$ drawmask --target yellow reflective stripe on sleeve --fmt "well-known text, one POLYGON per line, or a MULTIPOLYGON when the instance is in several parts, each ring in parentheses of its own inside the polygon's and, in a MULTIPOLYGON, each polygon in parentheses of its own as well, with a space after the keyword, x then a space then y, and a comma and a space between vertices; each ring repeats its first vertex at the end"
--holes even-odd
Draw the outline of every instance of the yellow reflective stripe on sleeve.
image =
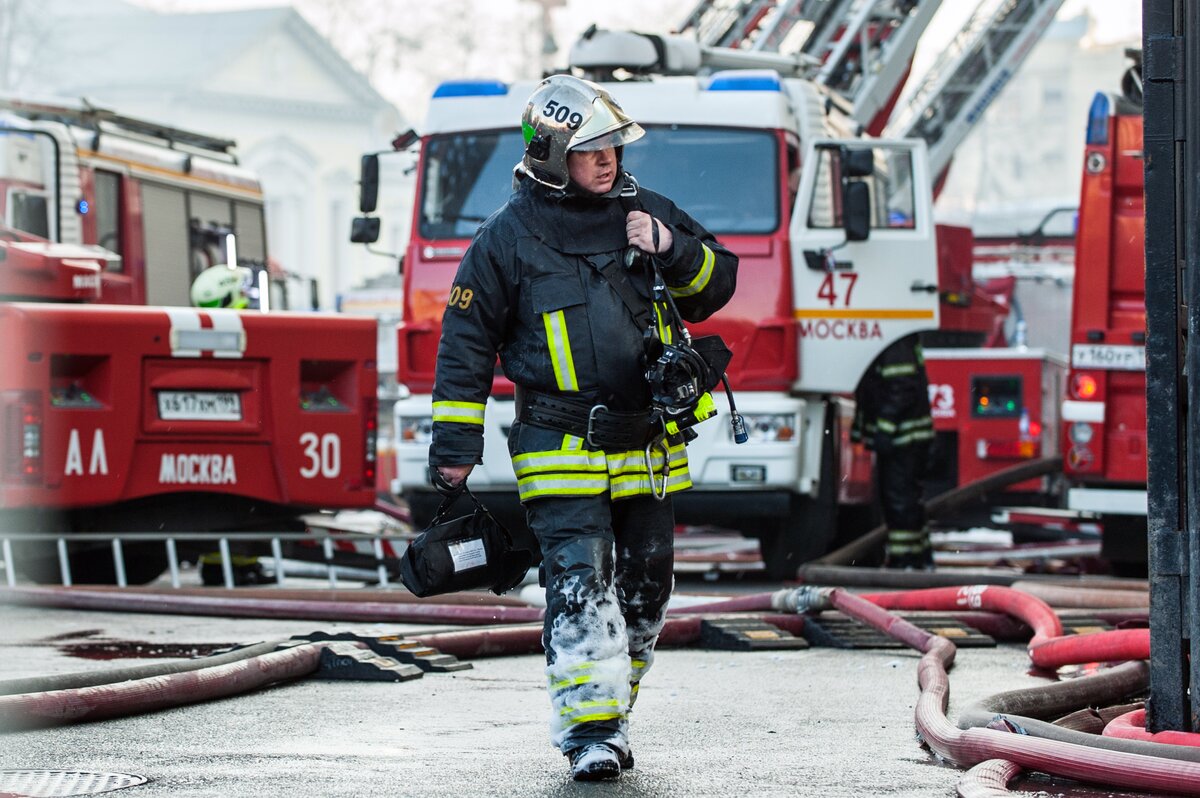
POLYGON ((913 363, 902 363, 900 364, 895 364, 882 367, 881 374, 884 378, 889 378, 901 376, 908 376, 916 373, 917 366, 913 363))
POLYGON ((714 269, 715 257, 711 249, 701 243, 703 254, 703 262, 696 276, 688 285, 680 288, 669 287, 668 290, 671 296, 676 298, 692 296, 704 290, 711 278, 714 269))
POLYGON ((564 312, 559 310, 542 314, 547 337, 547 343, 550 353, 557 386, 561 391, 579 391, 564 312))
POLYGON ((484 421, 485 405, 481 403, 446 401, 433 402, 432 409, 434 422, 452 422, 483 425, 484 421))
POLYGON ((896 432, 896 424, 886 419, 879 419, 877 423, 877 428, 881 431, 891 434, 896 432))

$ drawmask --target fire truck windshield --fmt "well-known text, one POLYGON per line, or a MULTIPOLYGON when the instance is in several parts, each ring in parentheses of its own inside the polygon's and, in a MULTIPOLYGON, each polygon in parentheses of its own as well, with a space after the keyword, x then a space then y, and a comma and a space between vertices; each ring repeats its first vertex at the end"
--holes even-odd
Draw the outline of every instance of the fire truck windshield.
MULTIPOLYGON (((625 148, 624 166, 643 186, 664 194, 715 234, 763 234, 775 231, 779 223, 779 191, 776 141, 770 132, 723 128, 648 126, 646 136, 625 148)), ((522 154, 520 133, 515 131, 468 132, 432 137, 426 146, 419 234, 425 239, 470 238, 479 225, 505 202, 511 192, 512 170, 522 154)))

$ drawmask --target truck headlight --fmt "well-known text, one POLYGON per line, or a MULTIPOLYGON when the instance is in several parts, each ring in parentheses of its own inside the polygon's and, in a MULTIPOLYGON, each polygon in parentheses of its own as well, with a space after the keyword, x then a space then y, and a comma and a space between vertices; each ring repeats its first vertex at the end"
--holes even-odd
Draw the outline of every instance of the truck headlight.
POLYGON ((410 417, 400 416, 398 426, 398 438, 400 443, 407 444, 429 444, 432 440, 432 417, 428 416, 410 417))
POLYGON ((750 442, 754 443, 773 442, 790 442, 796 439, 796 416, 792 414, 744 414, 744 419, 750 442))

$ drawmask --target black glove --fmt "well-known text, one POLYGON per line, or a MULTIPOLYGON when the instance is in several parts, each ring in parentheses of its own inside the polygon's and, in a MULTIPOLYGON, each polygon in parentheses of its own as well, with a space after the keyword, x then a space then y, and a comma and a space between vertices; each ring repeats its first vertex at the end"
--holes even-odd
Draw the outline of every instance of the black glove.
POLYGON ((888 454, 892 452, 894 448, 893 440, 891 436, 885 432, 881 431, 876 431, 872 443, 872 447, 875 452, 881 454, 888 454))

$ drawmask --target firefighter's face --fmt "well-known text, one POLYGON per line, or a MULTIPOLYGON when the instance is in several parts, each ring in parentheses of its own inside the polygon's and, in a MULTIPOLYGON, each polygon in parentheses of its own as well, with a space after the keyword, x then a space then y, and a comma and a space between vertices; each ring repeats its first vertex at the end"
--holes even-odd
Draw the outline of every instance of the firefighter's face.
POLYGON ((617 174, 617 161, 615 149, 609 148, 591 151, 572 151, 568 153, 567 164, 570 178, 578 185, 595 194, 604 194, 611 189, 617 174))

